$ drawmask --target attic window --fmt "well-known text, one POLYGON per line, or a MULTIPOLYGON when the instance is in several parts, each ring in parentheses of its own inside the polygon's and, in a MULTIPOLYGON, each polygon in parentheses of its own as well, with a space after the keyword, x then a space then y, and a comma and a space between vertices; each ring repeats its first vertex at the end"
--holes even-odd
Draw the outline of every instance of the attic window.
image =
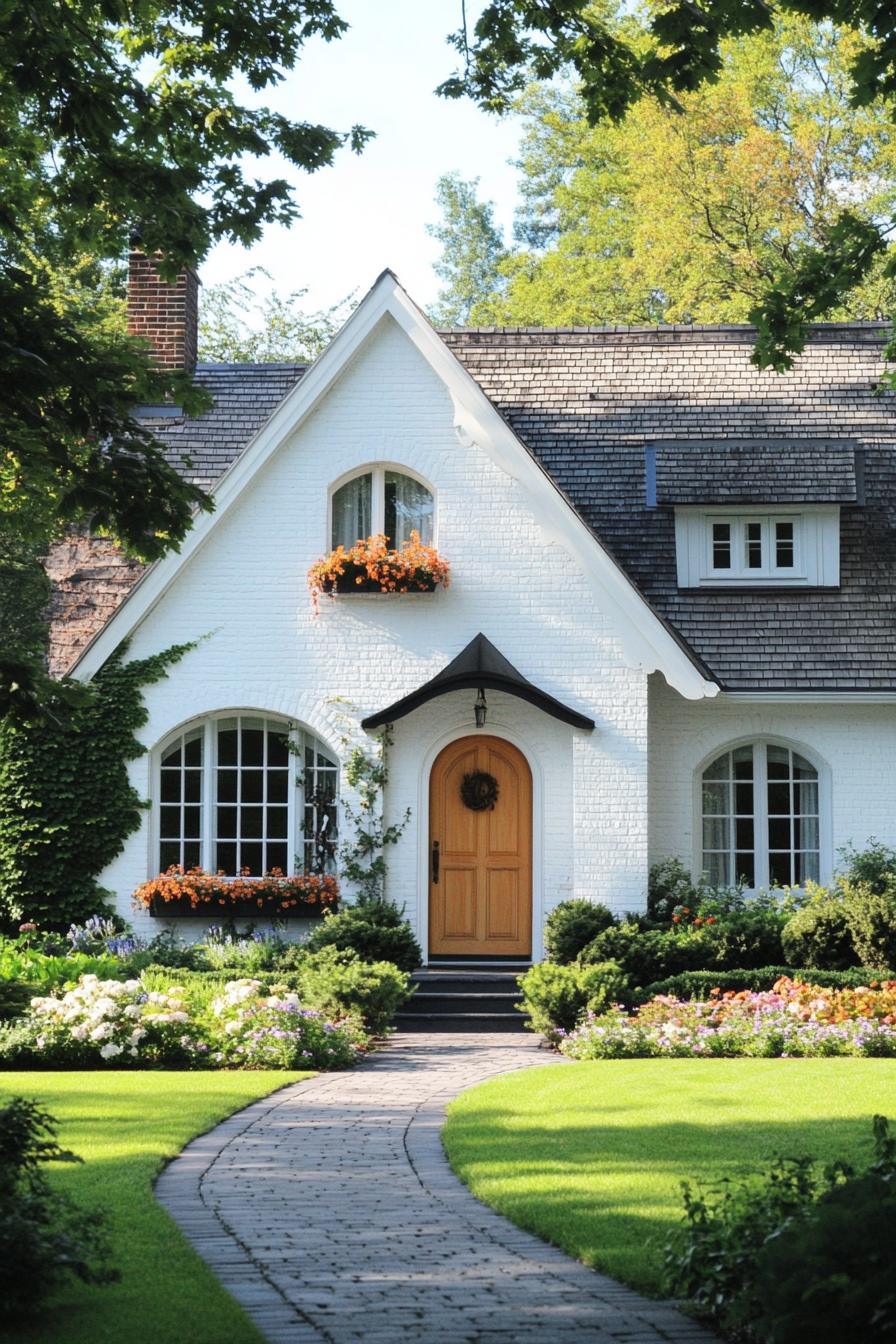
POLYGON ((377 467, 354 476, 336 489, 331 496, 331 544, 334 549, 340 545, 348 548, 372 535, 385 534, 392 546, 397 548, 410 541, 412 532, 416 531, 423 545, 432 545, 434 504, 432 492, 421 482, 408 474, 389 468, 377 467))
POLYGON ((725 509, 679 506, 675 510, 678 587, 743 587, 839 586, 839 507, 805 505, 773 512, 758 506, 725 509))

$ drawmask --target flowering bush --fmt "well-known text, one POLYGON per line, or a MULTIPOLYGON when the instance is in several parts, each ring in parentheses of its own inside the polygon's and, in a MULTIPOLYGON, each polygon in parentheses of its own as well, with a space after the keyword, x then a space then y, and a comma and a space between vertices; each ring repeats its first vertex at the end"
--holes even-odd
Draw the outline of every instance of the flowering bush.
POLYGON ((439 556, 434 547, 422 545, 418 531, 412 531, 410 540, 391 550, 386 535, 379 534, 357 542, 348 549, 341 545, 313 565, 307 574, 315 611, 321 594, 355 589, 386 592, 432 591, 438 584, 448 588, 450 580, 450 565, 439 556))
POLYGON ((115 1061, 131 1068, 146 1063, 193 1063, 208 1047, 198 1039, 180 989, 173 987, 165 991, 145 992, 139 980, 100 980, 96 975, 84 975, 76 987, 62 995, 32 999, 29 1020, 34 1030, 33 1047, 38 1055, 45 1054, 55 1061, 106 1063, 115 1061))
POLYGON ((239 878, 228 878, 223 873, 211 874, 200 868, 187 870, 174 865, 165 872, 138 887, 133 896, 135 905, 163 910, 166 904, 200 910, 209 907, 227 908, 247 903, 273 914, 288 914, 303 906, 317 908, 335 906, 338 895, 337 879, 331 875, 301 874, 286 877, 278 868, 263 877, 252 879, 245 870, 239 878))
POLYGON ((237 1068, 343 1068, 355 1063, 363 1034, 358 1025, 347 1019, 337 1023, 329 1022, 321 1011, 303 1007, 297 994, 275 988, 268 994, 259 980, 243 979, 227 983, 223 994, 215 998, 211 1005, 210 1035, 214 1038, 212 1058, 214 1062, 237 1068))
POLYGON ((771 991, 716 992, 708 1001, 685 1001, 669 996, 657 996, 629 1017, 619 1007, 604 1015, 588 1014, 577 1028, 561 1042, 560 1051, 574 1059, 650 1057, 711 1057, 715 1056, 794 1057, 843 1055, 896 1056, 896 981, 876 983, 857 989, 827 989, 782 978, 771 991))
POLYGON ((202 943, 196 946, 196 956, 201 966, 213 970, 236 970, 251 975, 257 972, 271 969, 277 965, 279 958, 287 948, 287 944, 279 932, 272 930, 249 928, 243 935, 218 926, 211 926, 204 933, 202 943))

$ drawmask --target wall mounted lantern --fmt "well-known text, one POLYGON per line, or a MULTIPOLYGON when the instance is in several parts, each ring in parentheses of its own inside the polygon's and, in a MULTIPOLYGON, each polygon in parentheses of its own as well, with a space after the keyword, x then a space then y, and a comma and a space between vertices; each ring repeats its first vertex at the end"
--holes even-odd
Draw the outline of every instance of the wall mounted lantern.
POLYGON ((477 728, 483 728, 486 722, 487 704, 484 689, 480 686, 474 706, 475 723, 477 728))

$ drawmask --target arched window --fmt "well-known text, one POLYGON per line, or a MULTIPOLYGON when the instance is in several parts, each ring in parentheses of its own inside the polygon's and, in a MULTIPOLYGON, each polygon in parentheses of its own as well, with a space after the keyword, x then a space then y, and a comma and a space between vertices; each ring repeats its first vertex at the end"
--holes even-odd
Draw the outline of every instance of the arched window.
POLYGON ((327 748, 310 734, 283 721, 257 715, 240 713, 215 716, 186 730, 163 748, 159 760, 157 864, 161 872, 174 865, 234 875, 246 872, 255 877, 279 868, 283 873, 332 871, 335 862, 338 765, 327 748))
POLYGON ((389 468, 378 467, 353 477, 333 492, 331 504, 331 544, 334 549, 340 545, 350 548, 357 540, 384 533, 394 548, 410 540, 411 531, 417 531, 422 544, 432 544, 434 503, 431 491, 414 477, 389 468))
POLYGON ((714 884, 726 886, 741 882, 750 889, 771 886, 803 886, 807 880, 819 881, 821 862, 819 775, 817 768, 795 749, 774 743, 756 742, 729 750, 716 757, 702 773, 701 790, 702 832, 702 867, 714 884))

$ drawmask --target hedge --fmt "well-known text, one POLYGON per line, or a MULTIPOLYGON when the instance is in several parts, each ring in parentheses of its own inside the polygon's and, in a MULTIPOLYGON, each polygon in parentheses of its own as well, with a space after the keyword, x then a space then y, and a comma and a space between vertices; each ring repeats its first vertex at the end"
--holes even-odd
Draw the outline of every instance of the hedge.
POLYGON ((755 969, 737 969, 725 971, 690 971, 652 983, 637 991, 637 1000, 645 1002, 658 995, 671 995, 683 999, 708 997, 713 989, 762 991, 771 989, 776 981, 784 976, 828 988, 854 988, 890 978, 896 978, 896 972, 884 972, 868 968, 853 968, 840 971, 774 966, 755 969))

